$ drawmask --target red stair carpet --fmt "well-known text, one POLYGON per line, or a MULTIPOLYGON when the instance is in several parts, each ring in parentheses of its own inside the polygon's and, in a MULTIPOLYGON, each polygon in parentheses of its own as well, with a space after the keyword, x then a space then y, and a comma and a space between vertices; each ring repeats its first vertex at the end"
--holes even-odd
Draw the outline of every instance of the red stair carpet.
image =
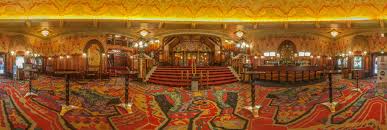
MULTIPOLYGON (((190 86, 191 84, 192 72, 192 68, 190 67, 168 66, 159 66, 152 74, 148 81, 148 82, 161 85, 170 86, 180 87, 185 86, 190 86), (188 78, 187 75, 187 71, 188 73, 188 78)), ((217 66, 208 66, 206 67, 197 67, 196 72, 199 77, 201 77, 199 81, 199 85, 204 86, 208 85, 209 86, 219 85, 231 83, 236 82, 237 80, 233 73, 231 72, 229 68, 225 67, 217 66), (208 77, 207 75, 208 72, 208 77)))

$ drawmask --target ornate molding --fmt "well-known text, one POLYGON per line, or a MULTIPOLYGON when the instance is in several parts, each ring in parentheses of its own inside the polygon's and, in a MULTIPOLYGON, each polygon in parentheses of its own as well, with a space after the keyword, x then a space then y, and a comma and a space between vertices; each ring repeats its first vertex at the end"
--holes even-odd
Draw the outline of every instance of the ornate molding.
POLYGON ((4 0, 0 2, 0 19, 111 19, 134 20, 176 21, 198 21, 221 22, 270 22, 293 21, 325 21, 348 20, 364 20, 387 19, 387 2, 383 0, 362 1, 358 0, 251 0, 247 1, 227 0, 207 1, 209 0, 171 0, 167 2, 160 0, 74 0, 32 0, 28 1, 12 0, 4 0))

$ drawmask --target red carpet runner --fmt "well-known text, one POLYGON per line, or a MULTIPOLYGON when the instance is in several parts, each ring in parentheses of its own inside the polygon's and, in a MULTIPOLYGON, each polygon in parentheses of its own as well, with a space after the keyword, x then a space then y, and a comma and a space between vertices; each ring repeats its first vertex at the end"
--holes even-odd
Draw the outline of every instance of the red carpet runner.
MULTIPOLYGON (((159 66, 151 76, 148 81, 149 82, 162 85, 179 87, 180 86, 190 86, 193 72, 191 67, 187 67, 167 66, 159 66), (188 75, 187 77, 187 73, 188 71, 188 75)), ((229 68, 225 67, 213 66, 209 66, 207 67, 197 67, 196 74, 200 77, 201 77, 199 84, 206 86, 206 85, 210 86, 226 84, 236 82, 237 80, 229 68), (206 75, 209 74, 209 76, 206 75)))

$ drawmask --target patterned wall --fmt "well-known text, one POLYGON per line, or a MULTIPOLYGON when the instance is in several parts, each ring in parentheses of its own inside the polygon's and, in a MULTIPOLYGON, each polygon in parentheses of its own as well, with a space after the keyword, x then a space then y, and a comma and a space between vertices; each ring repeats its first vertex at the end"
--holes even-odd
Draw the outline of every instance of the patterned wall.
POLYGON ((75 34, 71 35, 66 35, 53 38, 50 43, 49 46, 50 49, 45 52, 48 56, 67 55, 78 54, 82 54, 83 52, 83 50, 87 42, 93 39, 97 39, 98 40, 103 44, 104 48, 106 48, 106 36, 104 35, 96 35, 78 34, 75 34))
POLYGON ((359 51, 365 51, 373 53, 374 52, 379 52, 382 50, 387 51, 387 40, 385 37, 381 37, 380 34, 381 33, 371 33, 373 34, 355 35, 357 36, 346 37, 338 40, 330 47, 333 51, 334 49, 335 54, 342 53, 346 53, 349 51, 354 51, 352 52, 359 51))
POLYGON ((0 34, 0 52, 9 53, 7 52, 13 51, 17 52, 18 51, 30 51, 39 53, 43 53, 45 51, 49 49, 50 48, 45 47, 46 44, 47 46, 50 42, 51 41, 45 40, 31 36, 24 35, 18 34, 0 34))
POLYGON ((253 53, 256 55, 263 55, 263 53, 269 51, 273 51, 277 52, 279 46, 283 41, 288 40, 292 41, 296 46, 297 51, 308 51, 312 52, 312 55, 318 56, 329 55, 332 53, 329 45, 331 41, 328 39, 323 37, 310 35, 272 35, 262 38, 256 38, 252 41, 253 43, 253 53))
POLYGON ((310 21, 323 20, 341 20, 354 19, 358 20, 367 19, 385 19, 387 16, 387 4, 385 0, 170 0, 166 1, 162 0, 2 0, 0 3, 0 19, 54 18, 59 19, 96 19, 100 18, 109 19, 151 20, 160 20, 177 21, 181 20, 188 21, 263 21, 299 21, 306 20, 310 21))

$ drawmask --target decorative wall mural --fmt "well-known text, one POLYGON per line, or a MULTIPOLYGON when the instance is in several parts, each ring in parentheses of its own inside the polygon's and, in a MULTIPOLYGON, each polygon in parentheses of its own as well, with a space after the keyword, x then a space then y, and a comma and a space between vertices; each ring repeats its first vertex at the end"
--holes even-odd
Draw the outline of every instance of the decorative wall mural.
POLYGON ((103 46, 101 42, 95 39, 88 41, 84 49, 84 53, 88 54, 87 55, 87 65, 88 71, 99 71, 102 64, 102 53, 106 52, 105 51, 103 46))
POLYGON ((100 53, 101 51, 99 47, 100 46, 98 46, 95 44, 93 44, 88 50, 88 58, 87 58, 88 60, 89 70, 92 69, 99 68, 101 63, 101 53, 100 53))
POLYGON ((280 54, 281 61, 280 59, 281 64, 292 64, 294 61, 293 62, 294 54, 298 53, 297 52, 296 47, 292 41, 286 40, 284 41, 280 44, 280 45, 278 49, 278 53, 280 54))

